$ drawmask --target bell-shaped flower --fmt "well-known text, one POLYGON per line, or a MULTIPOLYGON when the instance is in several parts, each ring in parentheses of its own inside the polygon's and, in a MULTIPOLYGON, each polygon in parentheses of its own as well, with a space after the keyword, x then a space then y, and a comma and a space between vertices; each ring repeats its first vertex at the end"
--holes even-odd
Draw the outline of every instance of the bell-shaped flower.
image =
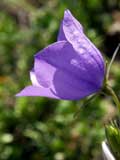
POLYGON ((92 42, 84 35, 83 29, 81 25, 72 15, 68 9, 64 13, 64 17, 61 23, 60 29, 57 42, 50 45, 41 51, 36 54, 34 58, 34 66, 30 74, 30 78, 32 82, 32 85, 25 88, 19 93, 18 92, 17 96, 40 96, 54 98, 58 99, 73 100, 78 100, 94 93, 98 92, 102 88, 105 72, 104 61, 102 56, 98 49, 94 46, 92 42))

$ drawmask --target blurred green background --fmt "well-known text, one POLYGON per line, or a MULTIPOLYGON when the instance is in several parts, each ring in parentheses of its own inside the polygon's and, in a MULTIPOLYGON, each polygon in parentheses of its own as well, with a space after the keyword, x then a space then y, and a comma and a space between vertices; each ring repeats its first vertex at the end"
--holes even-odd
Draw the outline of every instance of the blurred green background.
MULTIPOLYGON (((101 141, 105 139, 104 125, 110 118, 114 116, 116 111, 112 100, 108 97, 102 96, 95 99, 84 107, 80 107, 84 105, 84 101, 61 101, 38 97, 31 98, 27 97, 16 98, 14 95, 27 85, 30 84, 29 73, 33 65, 33 57, 35 53, 51 43, 56 42, 59 27, 64 11, 66 8, 70 9, 74 16, 80 21, 84 28, 86 34, 101 51, 108 61, 111 57, 117 45, 120 41, 120 0, 39 0, 1 0, 0 3, 0 80, 0 160, 101 160, 101 141), (77 113, 76 117, 73 116, 77 113)), ((120 57, 118 53, 117 59, 112 66, 110 78, 110 84, 119 96, 120 92, 120 65, 119 61, 120 57)))

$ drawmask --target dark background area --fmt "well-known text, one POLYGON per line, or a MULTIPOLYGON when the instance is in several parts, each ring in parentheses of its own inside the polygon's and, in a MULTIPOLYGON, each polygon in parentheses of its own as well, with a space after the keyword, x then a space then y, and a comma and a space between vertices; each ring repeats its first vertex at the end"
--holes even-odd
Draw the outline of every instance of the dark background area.
MULTIPOLYGON (((85 106, 84 105, 84 101, 62 101, 39 97, 32 98, 28 97, 15 98, 15 94, 27 85, 30 84, 29 73, 33 65, 33 58, 34 54, 51 43, 56 41, 61 19, 63 18, 64 10, 68 8, 84 27, 84 30, 86 34, 91 40, 101 51, 104 57, 109 61, 115 49, 120 41, 120 0, 49 0, 1 0, 0 3, 0 80, 0 160, 79 160, 101 160, 101 141, 105 139, 104 125, 110 118, 114 116, 116 111, 112 100, 108 97, 98 97, 85 106), (76 117, 73 116, 77 113, 76 117)), ((120 94, 120 54, 118 53, 116 60, 112 67, 110 77, 110 84, 119 96, 120 94)))

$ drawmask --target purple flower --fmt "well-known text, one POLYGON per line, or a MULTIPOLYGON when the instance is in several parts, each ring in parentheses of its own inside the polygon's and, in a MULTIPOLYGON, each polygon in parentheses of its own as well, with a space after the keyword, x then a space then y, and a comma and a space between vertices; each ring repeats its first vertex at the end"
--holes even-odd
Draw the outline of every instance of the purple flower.
POLYGON ((19 93, 18 92, 17 96, 41 96, 59 99, 72 100, 77 100, 94 93, 98 92, 101 88, 103 84, 104 76, 105 72, 104 63, 103 57, 99 51, 85 35, 83 29, 81 25, 72 15, 69 10, 65 10, 64 17, 61 24, 57 42, 50 45, 35 55, 34 66, 30 74, 30 78, 32 82, 32 85, 25 88, 19 93))

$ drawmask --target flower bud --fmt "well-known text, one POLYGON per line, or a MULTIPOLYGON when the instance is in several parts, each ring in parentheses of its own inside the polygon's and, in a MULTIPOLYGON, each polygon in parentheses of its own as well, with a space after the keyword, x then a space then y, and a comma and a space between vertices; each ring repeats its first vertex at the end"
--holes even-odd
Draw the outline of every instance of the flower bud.
POLYGON ((111 120, 110 124, 106 125, 105 129, 107 140, 108 145, 111 151, 116 158, 116 159, 120 159, 120 128, 119 124, 120 126, 120 120, 118 119, 116 119, 112 121, 111 120))

